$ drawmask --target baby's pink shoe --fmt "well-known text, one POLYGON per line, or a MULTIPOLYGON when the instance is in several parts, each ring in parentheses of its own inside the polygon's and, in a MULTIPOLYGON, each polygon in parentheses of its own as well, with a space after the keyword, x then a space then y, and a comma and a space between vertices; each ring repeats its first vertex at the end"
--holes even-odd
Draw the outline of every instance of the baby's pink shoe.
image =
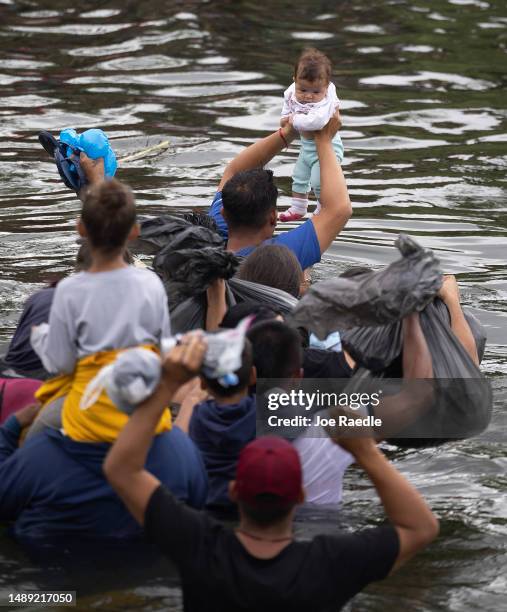
POLYGON ((280 221, 285 222, 297 221, 304 218, 304 214, 302 214, 289 208, 288 210, 280 213, 279 216, 280 221))

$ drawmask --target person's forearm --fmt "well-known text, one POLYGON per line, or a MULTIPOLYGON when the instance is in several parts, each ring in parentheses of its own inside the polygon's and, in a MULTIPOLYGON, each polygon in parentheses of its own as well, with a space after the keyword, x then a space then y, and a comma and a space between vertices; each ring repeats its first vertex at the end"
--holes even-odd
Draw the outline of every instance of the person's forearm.
POLYGON ((209 287, 207 291, 206 331, 214 331, 218 329, 227 311, 227 307, 225 293, 225 285, 222 283, 217 286, 216 284, 209 287))
POLYGON ((364 470, 375 487, 390 522, 396 527, 420 534, 421 542, 435 537, 438 526, 438 522, 422 496, 386 458, 373 443, 370 450, 355 457, 357 462, 364 470))
POLYGON ((426 379, 433 378, 433 368, 431 355, 423 332, 420 325, 419 315, 414 313, 403 320, 403 377, 406 379, 426 379))
POLYGON ((242 171, 264 166, 277 154, 283 150, 295 137, 296 133, 289 124, 280 130, 254 143, 239 153, 227 166, 219 186, 217 190, 221 191, 226 182, 236 174, 242 171))
POLYGON ((476 343, 467 321, 465 317, 460 304, 456 302, 446 302, 450 314, 452 331, 461 343, 475 364, 478 366, 479 362, 476 343))
POLYGON ((351 212, 350 200, 346 183, 341 166, 338 161, 330 140, 321 139, 317 139, 316 143, 320 165, 321 193, 320 197, 322 210, 333 208, 337 214, 341 214, 348 219, 351 212))

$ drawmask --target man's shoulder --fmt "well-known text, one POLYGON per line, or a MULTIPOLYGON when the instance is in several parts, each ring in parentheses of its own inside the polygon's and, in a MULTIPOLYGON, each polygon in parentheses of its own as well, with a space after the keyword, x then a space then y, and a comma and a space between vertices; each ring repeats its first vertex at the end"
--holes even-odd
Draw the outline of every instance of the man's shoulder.
POLYGON ((298 243, 303 242, 308 237, 317 237, 316 231, 312 219, 308 219, 296 227, 282 233, 278 234, 272 238, 272 243, 283 243, 281 244, 298 243))

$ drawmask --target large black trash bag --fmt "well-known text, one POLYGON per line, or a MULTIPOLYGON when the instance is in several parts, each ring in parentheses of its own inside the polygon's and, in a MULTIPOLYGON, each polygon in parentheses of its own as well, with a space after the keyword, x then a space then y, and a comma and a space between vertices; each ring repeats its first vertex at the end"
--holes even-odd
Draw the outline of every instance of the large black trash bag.
POLYGON ((147 254, 155 254, 165 247, 173 243, 175 237, 179 238, 179 248, 200 248, 204 246, 214 246, 219 247, 224 244, 223 238, 215 230, 213 226, 209 227, 202 224, 201 217, 195 213, 191 214, 186 213, 186 218, 170 215, 163 215, 158 217, 142 220, 140 224, 141 228, 140 236, 131 244, 131 249, 141 251, 147 254))
POLYGON ((226 299, 228 306, 243 301, 261 302, 284 314, 290 312, 297 303, 296 299, 283 291, 232 277, 241 259, 226 250, 224 240, 217 232, 215 222, 206 215, 192 212, 184 214, 185 218, 167 215, 141 221, 141 235, 131 247, 148 254, 156 254, 153 265, 155 270, 163 280, 168 296, 172 330, 177 333, 204 327, 207 307, 206 290, 215 279, 222 278, 226 280, 226 299))
MULTIPOLYGON (((291 295, 281 290, 256 283, 232 277, 226 284, 226 302, 229 307, 237 303, 245 301, 260 302, 280 313, 286 315, 291 312, 297 303, 297 299, 291 295)), ((172 303, 169 297, 171 321, 171 328, 173 333, 182 333, 198 328, 204 328, 206 320, 207 305, 206 292, 177 303, 172 303)), ((165 286, 171 297, 171 284, 165 286)))
POLYGON ((173 291, 175 297, 180 295, 182 299, 200 294, 208 288, 212 282, 219 278, 227 280, 233 276, 240 262, 236 256, 222 247, 214 247, 204 246, 200 248, 185 248, 178 250, 178 242, 180 238, 185 239, 185 231, 174 239, 172 243, 163 248, 155 257, 153 264, 154 269, 164 282, 168 281, 166 287, 169 297, 173 291))
MULTIPOLYGON (((376 327, 358 327, 341 332, 342 346, 358 364, 374 372, 381 372, 388 376, 401 375, 402 330, 401 320, 387 325, 376 327)), ((480 363, 483 357, 486 343, 486 334, 482 325, 475 316, 465 308, 464 314, 475 340, 480 363)), ((450 315, 446 305, 438 297, 421 312, 421 324, 430 317, 437 317, 450 329, 450 315)))
MULTIPOLYGON (((492 395, 489 382, 481 373, 451 329, 449 313, 444 303, 438 297, 420 313, 420 322, 432 358, 434 382, 434 397, 426 413, 411 425, 396 433, 389 441, 401 447, 412 448, 437 445, 453 439, 465 438, 478 434, 486 428, 490 420, 492 407, 492 395)), ((360 367, 372 370, 377 377, 402 377, 402 323, 398 322, 383 327, 348 330, 342 337, 343 346, 357 362, 360 367)), ((467 318, 471 323, 480 359, 484 350, 485 335, 481 325, 473 315, 468 314, 467 318)))
POLYGON ((426 308, 420 315, 421 326, 432 357, 434 381, 434 400, 430 410, 412 426, 405 429, 390 441, 402 447, 416 447, 440 444, 448 440, 467 438, 482 432, 490 422, 493 401, 490 383, 477 367, 450 328, 446 308, 442 308, 443 304, 436 301, 426 308))
POLYGON ((198 295, 207 289, 212 282, 218 278, 229 279, 235 273, 240 261, 234 254, 226 251, 223 239, 213 228, 216 224, 205 221, 206 216, 195 213, 187 213, 185 218, 168 215, 142 221, 140 236, 134 244, 134 248, 141 249, 145 252, 156 254, 153 263, 154 269, 166 285, 171 308, 188 297, 198 295))
POLYGON ((435 295, 442 285, 442 278, 438 260, 431 250, 423 248, 408 236, 400 235, 395 244, 403 256, 379 272, 361 271, 352 275, 343 275, 335 279, 322 281, 312 286, 299 303, 292 316, 292 321, 298 326, 304 327, 316 334, 318 338, 323 339, 332 332, 359 326, 363 327, 384 325, 398 320, 415 311, 421 311, 435 295))

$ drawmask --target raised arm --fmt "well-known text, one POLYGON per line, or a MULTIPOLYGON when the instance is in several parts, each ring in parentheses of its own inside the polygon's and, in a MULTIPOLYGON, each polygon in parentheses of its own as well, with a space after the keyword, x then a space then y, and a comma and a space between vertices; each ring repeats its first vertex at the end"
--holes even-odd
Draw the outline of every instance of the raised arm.
POLYGON ((314 132, 320 167, 321 192, 320 197, 321 209, 320 213, 312 218, 322 254, 324 253, 344 227, 351 216, 352 209, 344 176, 342 170, 332 146, 332 140, 341 125, 340 117, 338 110, 322 130, 314 132))
POLYGON ((218 329, 227 311, 226 294, 226 288, 224 279, 216 279, 208 288, 206 292, 207 298, 206 325, 206 331, 214 331, 218 329))
POLYGON ((371 438, 357 438, 350 437, 337 440, 340 446, 353 455, 356 461, 366 473, 377 491, 388 518, 398 533, 399 541, 399 552, 391 572, 395 571, 419 551, 437 537, 439 530, 439 522, 421 495, 389 461, 377 447, 371 438))
POLYGON ((194 334, 185 336, 182 340, 167 356, 164 363, 164 373, 161 383, 153 395, 136 409, 109 452, 103 466, 104 472, 111 485, 140 525, 144 525, 145 512, 151 496, 161 482, 144 468, 156 426, 164 409, 179 387, 196 375, 202 362, 206 347, 202 338, 194 334))
POLYGON ((439 296, 446 305, 449 311, 451 320, 451 329, 463 346, 475 364, 478 366, 479 362, 476 343, 468 323, 464 315, 461 305, 459 288, 456 279, 453 275, 445 275, 443 285, 439 292, 439 296))
POLYGON ((419 316, 416 312, 404 318, 402 325, 403 333, 403 375, 404 379, 429 379, 433 378, 433 368, 431 355, 423 332, 420 323, 419 316))
POLYGON ((274 133, 254 143, 242 151, 232 160, 227 164, 217 191, 221 191, 226 182, 236 174, 242 171, 264 166, 277 154, 283 150, 295 137, 296 133, 290 124, 286 124, 274 133))

